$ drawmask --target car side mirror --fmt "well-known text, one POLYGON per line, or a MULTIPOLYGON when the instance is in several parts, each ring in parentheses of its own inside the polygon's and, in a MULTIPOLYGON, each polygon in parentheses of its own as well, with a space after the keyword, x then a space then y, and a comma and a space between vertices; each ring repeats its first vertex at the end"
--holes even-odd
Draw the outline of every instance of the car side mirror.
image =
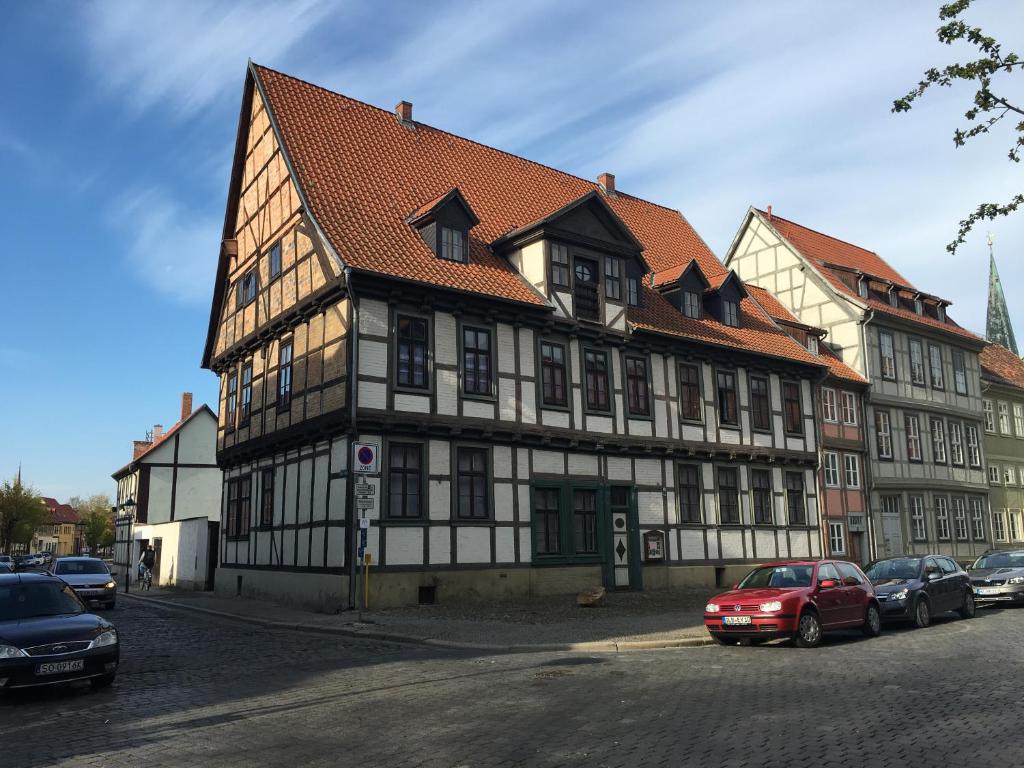
POLYGON ((818 585, 820 589, 826 589, 835 588, 838 584, 837 580, 831 579, 825 579, 820 581, 818 585))
POLYGON ((731 589, 734 590, 738 589, 738 582, 732 585, 731 589))

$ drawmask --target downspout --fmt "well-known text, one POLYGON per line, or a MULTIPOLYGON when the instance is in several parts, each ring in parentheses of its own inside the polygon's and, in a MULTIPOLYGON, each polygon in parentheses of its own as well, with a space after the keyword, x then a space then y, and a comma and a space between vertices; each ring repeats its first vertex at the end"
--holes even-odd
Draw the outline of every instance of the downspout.
POLYGON ((828 518, 826 512, 824 489, 820 484, 821 480, 821 469, 823 462, 823 432, 822 419, 819 406, 822 386, 830 374, 826 367, 818 375, 814 382, 814 389, 812 399, 816 429, 816 451, 817 461, 814 469, 815 485, 820 491, 817 498, 818 502, 819 534, 820 552, 825 553, 828 549, 828 518))
POLYGON ((876 535, 872 497, 874 489, 870 458, 870 442, 867 406, 871 395, 870 357, 868 350, 866 327, 874 318, 875 313, 873 309, 868 308, 863 319, 858 321, 860 338, 860 347, 863 351, 865 378, 869 383, 861 399, 861 419, 866 461, 863 464, 865 479, 864 487, 867 491, 867 508, 865 518, 868 536, 869 561, 877 557, 876 535))
POLYGON ((355 586, 357 571, 357 564, 355 560, 356 520, 354 505, 354 474, 352 470, 352 443, 358 437, 357 420, 358 323, 358 305, 352 290, 351 267, 345 266, 343 270, 350 307, 349 342, 349 366, 347 383, 350 413, 348 455, 346 459, 347 472, 346 477, 346 562, 348 566, 348 610, 355 608, 355 586))

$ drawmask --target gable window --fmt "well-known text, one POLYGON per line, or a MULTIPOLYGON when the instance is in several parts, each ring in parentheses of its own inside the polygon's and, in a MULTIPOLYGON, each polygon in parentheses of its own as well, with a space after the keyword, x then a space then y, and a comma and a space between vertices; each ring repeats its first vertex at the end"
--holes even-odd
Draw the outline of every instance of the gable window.
POLYGON ((888 298, 890 306, 896 308, 899 304, 899 300, 898 293, 895 289, 891 289, 888 293, 888 298))
POLYGON ((487 485, 487 461, 488 453, 486 449, 473 447, 458 447, 457 452, 457 516, 461 519, 489 519, 489 495, 487 485))
POLYGON ((904 423, 906 440, 907 454, 909 461, 918 462, 922 461, 922 447, 921 442, 919 417, 915 415, 905 415, 904 423))
POLYGON ((988 470, 989 474, 989 483, 997 485, 1000 483, 1000 469, 999 465, 995 464, 989 464, 988 470))
POLYGON ((270 279, 272 280, 281 275, 282 269, 282 248, 280 240, 272 244, 269 255, 269 269, 270 279))
POLYGON ((842 413, 843 423, 849 425, 857 425, 858 421, 857 412, 857 401, 855 393, 844 391, 842 394, 842 413))
POLYGON ((836 452, 829 451, 824 453, 824 479, 826 487, 832 487, 836 488, 840 486, 840 479, 838 455, 836 452))
POLYGON ((421 490, 422 486, 422 461, 423 445, 415 443, 390 443, 388 452, 388 517, 394 519, 414 519, 422 516, 421 490))
POLYGON ((985 432, 995 432, 995 422, 993 402, 991 400, 985 399, 983 402, 985 432))
POLYGON ((999 430, 1001 434, 1010 435, 1011 432, 1008 403, 1000 401, 997 405, 998 409, 998 414, 999 430))
POLYGON ((277 403, 279 408, 283 408, 290 405, 292 389, 292 372, 293 344, 291 340, 281 342, 279 354, 278 391, 277 403))
POLYGON ((646 416, 650 415, 650 408, 647 375, 646 359, 634 357, 625 357, 627 409, 631 415, 646 416))
POLYGON ((819 354, 819 341, 818 337, 814 336, 808 336, 807 341, 807 348, 812 354, 817 355, 819 354))
POLYGON ((751 415, 752 425, 754 429, 766 430, 770 429, 769 380, 765 377, 757 376, 750 376, 751 402, 751 415))
POLYGON ((593 350, 586 350, 584 356, 586 403, 588 409, 600 411, 610 411, 608 360, 607 353, 593 350))
POLYGON ((731 425, 738 425, 737 399, 736 394, 736 377, 734 372, 718 371, 716 375, 717 383, 718 414, 720 424, 731 425))
POLYGON ((792 382, 783 382, 782 386, 785 427, 787 433, 796 434, 802 434, 802 416, 800 398, 800 391, 799 384, 792 382))
POLYGON ((963 541, 968 540, 968 531, 965 502, 964 497, 953 497, 952 500, 956 538, 963 541))
POLYGON ((868 298, 868 284, 865 278, 862 277, 858 279, 857 288, 858 296, 864 299, 868 298))
POLYGON ((834 423, 838 421, 837 407, 836 402, 836 390, 829 388, 824 388, 821 390, 822 400, 822 416, 825 421, 834 423))
POLYGON ((565 347, 559 344, 548 342, 541 342, 542 404, 563 407, 567 406, 565 347))
POLYGON ((923 315, 923 302, 918 298, 914 298, 914 310, 917 315, 923 315))
POLYGON ((273 520, 274 482, 275 472, 273 468, 262 469, 261 476, 261 495, 260 522, 261 526, 272 526, 273 520))
POLYGON ((944 389, 944 384, 943 369, 941 349, 938 345, 929 344, 928 348, 929 354, 929 362, 931 381, 931 386, 936 389, 944 389))
POLYGON ((912 538, 916 541, 923 541, 927 539, 926 523, 923 497, 918 495, 911 495, 909 499, 912 538))
POLYGON ((227 410, 226 425, 229 430, 234 428, 236 423, 237 401, 238 376, 236 371, 232 371, 228 374, 227 389, 227 410))
POLYGON ((933 461, 936 463, 946 463, 947 459, 946 450, 946 444, 943 421, 941 419, 932 417, 930 421, 933 451, 933 461))
POLYGON ((972 495, 969 500, 971 511, 972 536, 975 541, 983 541, 985 538, 985 533, 983 509, 983 503, 981 498, 972 495))
POLYGON ((621 262, 616 257, 605 256, 605 296, 616 301, 621 301, 622 288, 621 281, 621 262))
POLYGON ((718 471, 720 524, 740 524, 740 518, 738 472, 736 468, 728 467, 720 467, 718 471))
POLYGON ((461 230, 448 227, 441 227, 441 250, 439 255, 444 259, 452 261, 466 263, 465 233, 461 230))
POLYGON ((964 351, 958 350, 953 350, 952 355, 954 374, 954 385, 956 393, 964 395, 968 394, 967 376, 964 351))
POLYGON ((936 307, 936 313, 937 319, 941 322, 945 322, 946 317, 945 310, 945 306, 939 303, 936 307))
POLYGON ((982 463, 978 429, 973 425, 966 425, 966 438, 968 450, 968 458, 969 462, 972 467, 980 467, 982 463))
POLYGON ((257 270, 254 268, 246 272, 243 276, 237 283, 236 292, 236 309, 241 309, 254 301, 257 293, 257 270))
POLYGON ((891 425, 889 411, 879 410, 875 410, 876 447, 879 459, 892 459, 891 425))
POLYGON ((964 462, 964 458, 962 436, 962 431, 960 423, 951 421, 948 425, 950 448, 951 463, 958 466, 963 466, 964 462))
POLYGON ((491 332, 487 329, 463 327, 463 392, 468 395, 487 396, 492 395, 492 367, 491 332))
POLYGON ((601 307, 598 289, 599 279, 597 261, 582 258, 575 256, 573 267, 573 304, 576 317, 583 320, 596 321, 600 320, 601 307))
POLYGON ((848 453, 843 455, 846 488, 860 488, 859 469, 859 458, 857 454, 852 454, 848 453))
POLYGON ((892 380, 896 380, 896 372, 894 346, 894 341, 891 333, 884 331, 879 331, 880 366, 881 365, 880 371, 882 379, 892 380))
POLYGON ((701 509, 701 495, 699 477, 699 468, 695 465, 679 465, 677 469, 678 473, 680 522, 693 523, 702 522, 701 509))
POLYGON ((922 341, 912 338, 909 339, 910 365, 911 381, 913 385, 924 386, 926 383, 922 341))
POLYGON ((243 366, 241 375, 242 381, 240 415, 240 422, 243 426, 248 423, 251 411, 252 395, 252 363, 248 362, 243 366))
POLYGON ((551 281, 554 286, 563 287, 569 287, 569 261, 568 248, 564 245, 556 243, 551 243, 550 248, 551 274, 551 281))
POLYGON ((397 354, 396 385, 403 387, 425 389, 429 388, 428 373, 428 325, 426 319, 402 315, 397 316, 397 354))
POLYGON ((722 300, 722 320, 725 325, 735 327, 739 327, 739 305, 738 301, 722 300))
POLYGON ((685 420, 692 421, 701 421, 700 372, 697 365, 689 364, 679 364, 680 393, 680 417, 685 420))
POLYGON ((806 512, 804 494, 804 483, 803 474, 799 472, 786 472, 786 493, 789 525, 806 525, 806 512))
POLYGON ((948 505, 947 497, 942 496, 935 497, 936 517, 936 531, 938 540, 950 540, 950 531, 948 505))
POLYGON ((1024 405, 1018 403, 1014 403, 1013 407, 1015 430, 1017 437, 1024 437, 1024 405))
POLYGON ((630 306, 638 307, 640 305, 639 296, 639 280, 634 277, 629 277, 627 280, 627 301, 630 306))
POLYGON ((769 525, 773 523, 773 499, 771 471, 764 469, 751 469, 751 476, 752 495, 754 524, 769 525))
POLYGON ((683 313, 688 317, 694 319, 700 319, 702 314, 702 304, 701 297, 696 292, 690 291, 683 291, 683 313))

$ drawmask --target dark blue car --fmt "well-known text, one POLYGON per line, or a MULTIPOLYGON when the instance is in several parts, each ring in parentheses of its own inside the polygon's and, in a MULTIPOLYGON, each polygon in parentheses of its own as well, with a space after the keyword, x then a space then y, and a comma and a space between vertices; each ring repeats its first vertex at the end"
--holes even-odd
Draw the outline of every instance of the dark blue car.
POLYGON ((90 613, 71 587, 57 577, 43 573, 0 574, 0 690, 58 684, 88 680, 95 689, 107 686, 114 681, 119 662, 119 641, 116 629, 106 619, 90 613))

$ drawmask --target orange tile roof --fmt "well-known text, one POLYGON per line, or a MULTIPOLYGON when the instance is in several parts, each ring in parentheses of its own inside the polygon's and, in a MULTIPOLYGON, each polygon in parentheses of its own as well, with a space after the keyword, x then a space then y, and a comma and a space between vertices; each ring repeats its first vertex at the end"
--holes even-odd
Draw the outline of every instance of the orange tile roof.
POLYGON ((926 315, 919 315, 908 309, 896 307, 872 297, 866 299, 859 296, 856 290, 841 279, 829 265, 836 265, 887 281, 893 282, 912 290, 918 290, 877 254, 873 252, 803 226, 774 214, 769 218, 766 212, 758 210, 757 213, 797 250, 815 265, 826 279, 839 291, 868 306, 877 313, 887 315, 980 342, 979 337, 955 323, 947 314, 944 322, 926 315))
POLYGON ((779 301, 775 295, 763 287, 751 284, 745 284, 748 291, 772 318, 802 325, 806 327, 810 327, 803 323, 779 301))
POLYGON ((982 378, 1001 384, 1018 388, 1024 390, 1024 361, 1010 350, 1001 345, 992 343, 986 346, 980 354, 980 361, 982 369, 982 378))
POLYGON ((132 461, 122 467, 111 476, 115 478, 129 470, 140 460, 154 451, 182 428, 201 412, 206 410, 216 422, 217 417, 208 405, 204 404, 194 410, 187 418, 181 419, 159 437, 151 442, 148 447, 136 456, 133 457, 132 461))

